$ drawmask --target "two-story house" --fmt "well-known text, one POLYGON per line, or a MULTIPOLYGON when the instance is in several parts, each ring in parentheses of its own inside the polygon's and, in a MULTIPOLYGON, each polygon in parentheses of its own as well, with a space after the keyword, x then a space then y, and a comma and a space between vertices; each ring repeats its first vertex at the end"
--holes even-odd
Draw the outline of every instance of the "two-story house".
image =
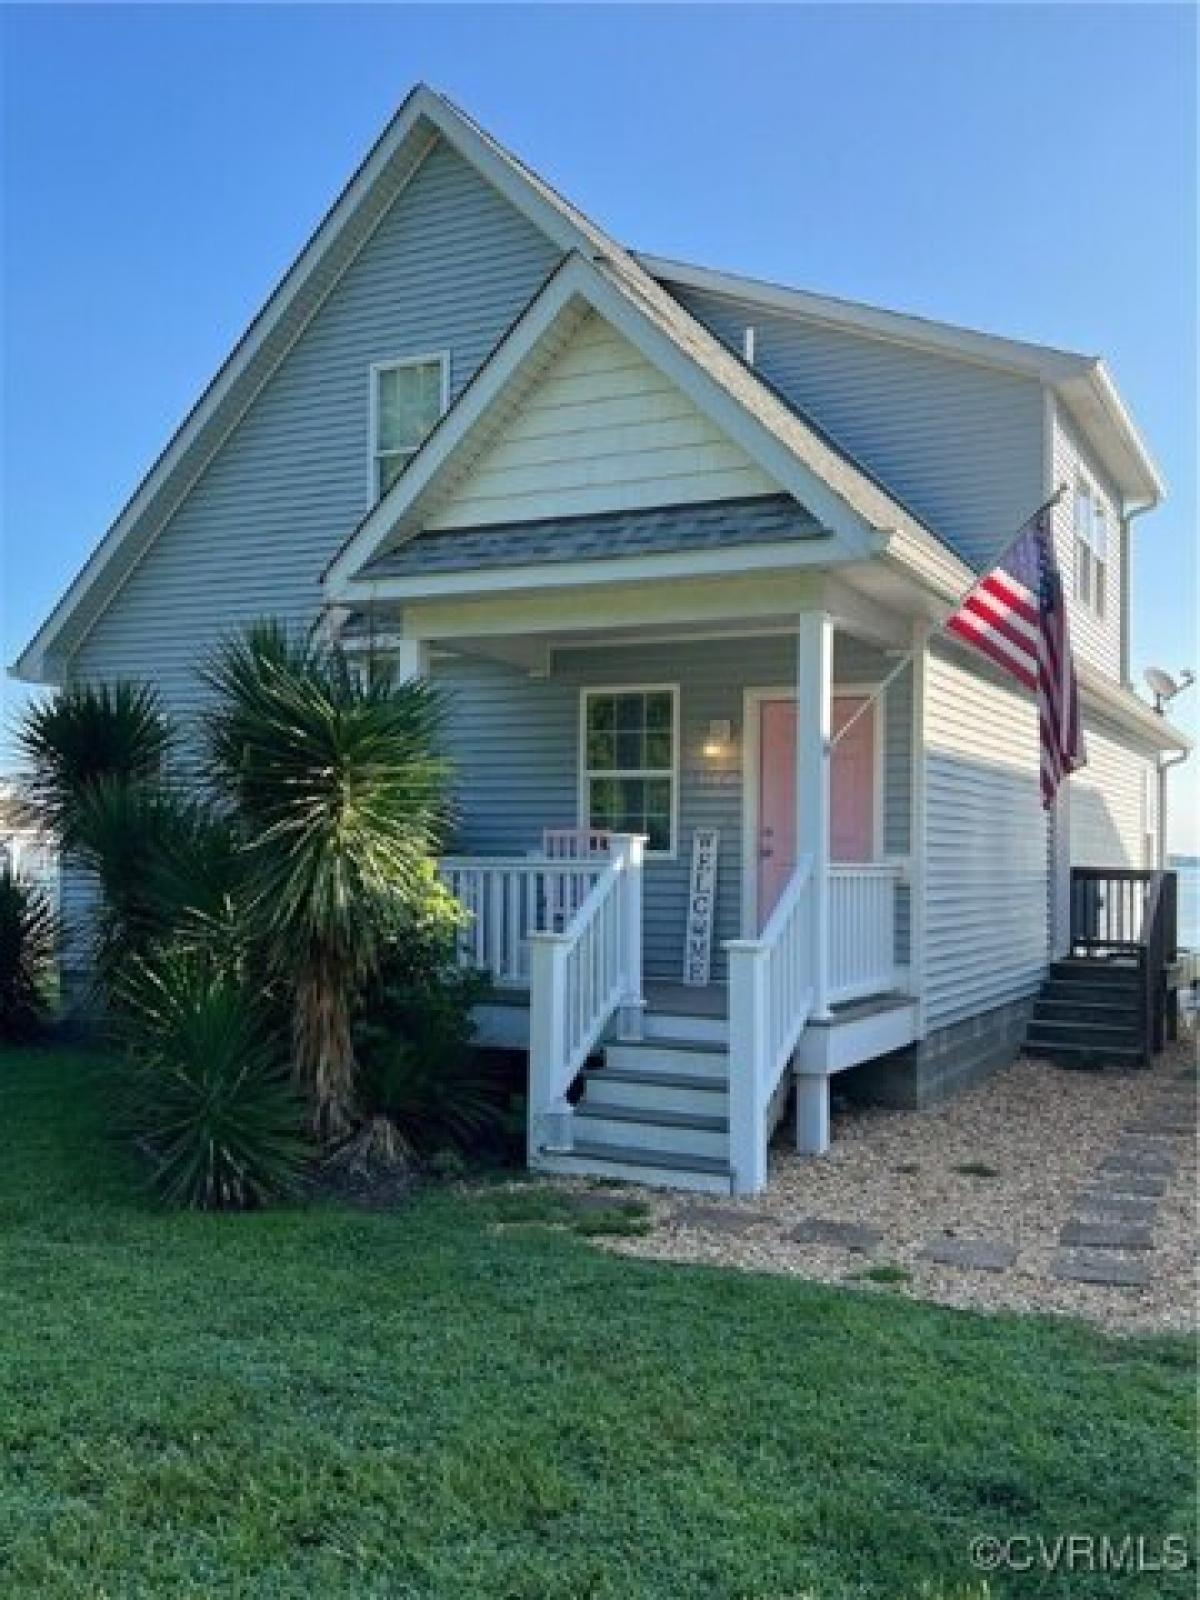
POLYGON ((1187 743, 1128 687, 1129 549, 1133 519, 1162 497, 1160 477, 1102 361, 629 252, 444 99, 423 86, 411 94, 15 668, 33 682, 150 678, 185 716, 200 703, 196 666, 231 625, 267 614, 327 630, 446 687, 462 826, 444 875, 474 913, 462 955, 491 972, 496 991, 479 1016, 483 1041, 530 1048, 530 1161, 545 1168, 750 1191, 765 1182, 767 1135, 791 1087, 802 1148, 826 1147, 830 1075, 854 1068, 893 1101, 926 1104, 1015 1053, 1049 964, 1068 947, 1071 868, 1155 868, 1163 849, 1161 761, 1187 743), (1041 803, 1034 699, 940 626, 1030 516, 1062 486, 1053 522, 1080 674, 1089 760, 1047 813, 1041 803))

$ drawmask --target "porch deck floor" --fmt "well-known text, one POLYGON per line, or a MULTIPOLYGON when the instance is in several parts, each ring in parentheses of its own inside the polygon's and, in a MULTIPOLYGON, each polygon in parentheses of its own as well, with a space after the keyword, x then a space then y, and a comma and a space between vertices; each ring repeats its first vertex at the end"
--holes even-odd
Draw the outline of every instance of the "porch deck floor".
MULTIPOLYGON (((728 1016, 728 988, 724 982, 716 982, 703 986, 689 986, 678 981, 647 979, 644 985, 647 1012, 675 1016, 725 1020, 728 1016)), ((894 991, 867 998, 834 1003, 832 1022, 809 1024, 827 1027, 844 1022, 853 1022, 913 1003, 911 994, 894 991)), ((488 997, 490 1002, 525 1007, 529 1005, 529 991, 527 986, 507 985, 492 992, 488 997)))

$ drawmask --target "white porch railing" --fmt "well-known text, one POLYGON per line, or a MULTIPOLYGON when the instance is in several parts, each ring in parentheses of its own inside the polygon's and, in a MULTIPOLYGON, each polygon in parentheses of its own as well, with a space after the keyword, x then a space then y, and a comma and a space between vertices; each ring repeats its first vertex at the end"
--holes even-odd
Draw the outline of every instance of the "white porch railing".
POLYGON ((571 1112, 566 1093, 616 1012, 622 1011, 622 1031, 627 1038, 640 1036, 642 1002, 642 867, 645 840, 638 836, 613 834, 601 873, 563 931, 536 931, 531 935, 530 1038, 528 1118, 528 1158, 533 1165, 541 1151, 567 1152, 571 1144, 571 1112))
POLYGON ((487 972, 496 985, 523 987, 529 983, 531 970, 530 941, 534 933, 561 931, 569 923, 609 864, 607 857, 578 857, 557 859, 534 855, 503 857, 448 857, 439 862, 439 874, 445 884, 471 915, 459 937, 459 963, 487 972))
POLYGON ((729 1109, 730 1157, 735 1193, 756 1193, 766 1186, 767 1174, 768 1111, 773 1097, 810 1014, 814 996, 811 949, 813 879, 811 857, 800 861, 759 939, 727 941, 729 976, 729 1109))
POLYGON ((851 863, 833 863, 829 869, 828 975, 830 1003, 838 1003, 888 992, 900 986, 901 976, 896 959, 896 909, 898 888, 905 874, 903 862, 851 863))

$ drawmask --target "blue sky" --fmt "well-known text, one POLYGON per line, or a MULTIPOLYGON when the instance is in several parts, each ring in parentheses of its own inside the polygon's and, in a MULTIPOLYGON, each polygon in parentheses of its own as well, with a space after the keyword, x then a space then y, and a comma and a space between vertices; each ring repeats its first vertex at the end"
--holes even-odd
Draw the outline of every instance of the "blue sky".
MULTIPOLYGON (((1137 526, 1134 660, 1176 668, 1196 660, 1196 20, 1189 6, 755 8, 6 7, 0 15, 4 73, 3 648, 10 661, 109 523, 414 79, 442 88, 619 237, 643 248, 1107 357, 1171 484, 1170 502, 1137 526)), ((1180 822, 1200 791, 1193 776, 1175 808, 1180 822)), ((1200 732, 1200 693, 1179 719, 1200 732)), ((1200 849, 1195 821, 1175 846, 1200 849)), ((22 691, 5 685, 10 714, 22 691)))

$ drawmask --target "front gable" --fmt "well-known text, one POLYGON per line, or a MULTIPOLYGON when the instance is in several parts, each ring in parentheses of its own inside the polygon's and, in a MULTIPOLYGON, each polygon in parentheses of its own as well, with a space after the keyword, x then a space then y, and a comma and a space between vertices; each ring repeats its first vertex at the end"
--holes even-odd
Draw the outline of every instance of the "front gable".
POLYGON ((425 526, 434 531, 652 507, 712 502, 777 493, 780 486, 627 339, 592 310, 585 313, 514 413, 425 526))

